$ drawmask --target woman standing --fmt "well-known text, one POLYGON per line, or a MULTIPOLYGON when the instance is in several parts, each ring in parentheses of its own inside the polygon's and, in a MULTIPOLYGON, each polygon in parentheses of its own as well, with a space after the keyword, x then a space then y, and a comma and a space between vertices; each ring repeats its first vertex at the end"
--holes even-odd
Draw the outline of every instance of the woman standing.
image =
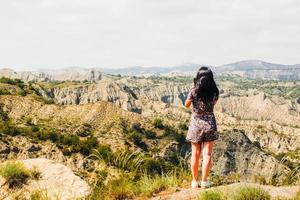
POLYGON ((198 171, 199 161, 201 150, 203 158, 202 165, 201 188, 206 188, 212 185, 208 180, 209 172, 212 166, 212 150, 214 142, 218 137, 216 122, 215 117, 213 112, 214 108, 219 96, 219 91, 214 80, 213 74, 211 70, 207 67, 201 67, 197 73, 196 78, 194 78, 194 83, 190 90, 186 100, 185 105, 187 108, 193 105, 191 120, 188 131, 186 139, 191 142, 192 150, 191 164, 192 178, 192 188, 196 188, 199 186, 198 179, 198 171))

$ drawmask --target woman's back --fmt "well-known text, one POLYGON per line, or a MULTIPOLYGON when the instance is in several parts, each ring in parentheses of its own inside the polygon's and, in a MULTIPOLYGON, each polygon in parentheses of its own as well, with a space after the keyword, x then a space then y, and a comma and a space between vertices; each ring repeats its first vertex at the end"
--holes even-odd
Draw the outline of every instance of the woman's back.
POLYGON ((192 110, 193 114, 202 115, 209 114, 213 114, 214 107, 215 103, 218 99, 218 95, 216 94, 215 94, 212 100, 206 102, 199 98, 197 98, 196 88, 193 86, 190 90, 189 95, 188 93, 187 99, 188 99, 192 102, 193 108, 192 110))

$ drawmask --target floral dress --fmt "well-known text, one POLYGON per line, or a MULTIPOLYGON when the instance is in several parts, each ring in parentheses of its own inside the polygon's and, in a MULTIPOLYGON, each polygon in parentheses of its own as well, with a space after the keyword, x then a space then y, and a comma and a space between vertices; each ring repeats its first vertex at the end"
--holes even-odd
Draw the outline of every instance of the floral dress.
MULTIPOLYGON (((189 125, 188 132, 186 138, 187 141, 194 143, 202 143, 204 142, 218 140, 219 136, 217 132, 217 127, 215 117, 213 112, 214 108, 214 104, 212 100, 212 102, 208 102, 206 103, 200 100, 197 100, 195 97, 196 92, 194 87, 192 87, 189 92, 187 98, 189 100, 191 100, 193 106, 191 120, 189 125)), ((214 101, 218 99, 218 98, 217 94, 214 98, 214 101)))

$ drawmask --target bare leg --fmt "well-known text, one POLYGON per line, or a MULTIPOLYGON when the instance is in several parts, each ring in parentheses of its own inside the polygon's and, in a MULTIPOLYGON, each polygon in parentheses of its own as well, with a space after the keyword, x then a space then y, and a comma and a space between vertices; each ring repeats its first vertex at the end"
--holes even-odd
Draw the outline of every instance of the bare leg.
POLYGON ((201 144, 193 143, 191 143, 192 147, 191 165, 191 168, 193 181, 197 181, 198 177, 199 160, 201 152, 201 144))
POLYGON ((210 170, 212 166, 212 153, 213 143, 215 142, 211 141, 213 142, 207 142, 203 143, 203 147, 202 151, 203 156, 202 167, 202 181, 207 181, 207 180, 209 173, 210 170))

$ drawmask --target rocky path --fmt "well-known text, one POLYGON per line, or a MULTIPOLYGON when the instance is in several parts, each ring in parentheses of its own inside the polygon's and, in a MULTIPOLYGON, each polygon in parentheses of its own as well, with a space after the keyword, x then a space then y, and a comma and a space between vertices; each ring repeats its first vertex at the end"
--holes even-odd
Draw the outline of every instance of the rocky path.
MULTIPOLYGON (((279 197, 286 198, 293 198, 300 189, 300 185, 294 186, 286 186, 278 187, 266 185, 261 185, 249 183, 236 183, 231 185, 214 187, 215 188, 217 188, 221 190, 227 190, 228 188, 240 186, 256 186, 260 187, 269 192, 273 200, 279 197)), ((176 192, 171 194, 160 194, 157 196, 152 198, 151 200, 194 200, 198 199, 198 197, 199 193, 204 190, 198 189, 177 189, 180 190, 176 192)))

